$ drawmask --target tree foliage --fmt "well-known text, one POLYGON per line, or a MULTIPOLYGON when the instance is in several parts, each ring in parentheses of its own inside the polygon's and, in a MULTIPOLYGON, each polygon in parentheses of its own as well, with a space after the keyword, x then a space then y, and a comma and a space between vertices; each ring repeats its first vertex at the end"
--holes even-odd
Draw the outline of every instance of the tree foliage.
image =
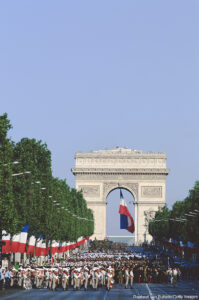
POLYGON ((159 209, 156 213, 154 218, 149 223, 149 233, 153 236, 160 238, 166 237, 167 238, 172 238, 176 240, 180 238, 185 242, 190 241, 194 242, 198 242, 199 238, 199 181, 196 181, 194 188, 190 190, 188 195, 183 201, 179 201, 175 202, 171 210, 166 207, 159 209))
POLYGON ((14 201, 14 197, 12 185, 12 165, 9 163, 13 161, 13 156, 14 146, 13 142, 7 137, 7 133, 11 128, 10 122, 7 118, 7 114, 3 114, 5 115, 0 116, 0 210, 1 214, 0 219, 0 230, 4 229, 5 230, 11 233, 15 232, 17 228, 17 214, 15 205, 14 201))
POLYGON ((81 192, 71 188, 67 185, 66 181, 52 176, 51 159, 51 153, 48 149, 46 144, 34 139, 24 138, 15 144, 8 137, 8 132, 11 126, 6 113, 0 119, 0 211, 1 215, 0 222, 0 230, 4 229, 8 232, 12 233, 17 233, 25 224, 29 224, 29 235, 35 234, 37 236, 43 235, 47 240, 73 241, 82 236, 86 237, 92 234, 94 229, 93 214, 91 210, 87 208, 87 204, 81 192), (17 161, 18 163, 12 164, 17 161))

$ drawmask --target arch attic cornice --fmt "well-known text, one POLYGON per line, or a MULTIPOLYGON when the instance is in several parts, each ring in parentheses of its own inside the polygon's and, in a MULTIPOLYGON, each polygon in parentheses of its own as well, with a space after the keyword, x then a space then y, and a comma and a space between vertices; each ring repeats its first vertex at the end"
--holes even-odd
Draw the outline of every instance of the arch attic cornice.
POLYGON ((156 169, 152 168, 144 168, 140 169, 136 168, 130 169, 124 168, 126 169, 119 168, 113 169, 115 168, 72 168, 71 170, 74 175, 79 174, 95 174, 100 175, 105 174, 103 175, 110 174, 112 175, 117 174, 124 174, 128 175, 137 174, 149 174, 168 175, 170 171, 169 169, 161 168, 156 169))

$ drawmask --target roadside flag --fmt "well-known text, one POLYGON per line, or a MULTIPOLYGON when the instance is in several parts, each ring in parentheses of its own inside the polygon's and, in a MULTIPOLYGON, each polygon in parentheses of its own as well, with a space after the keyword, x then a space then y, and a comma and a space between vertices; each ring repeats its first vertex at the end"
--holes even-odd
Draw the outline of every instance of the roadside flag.
POLYGON ((41 256, 42 245, 43 239, 43 235, 40 235, 37 241, 36 245, 35 256, 41 256))
POLYGON ((4 230, 2 232, 2 242, 3 240, 6 244, 2 246, 2 253, 10 253, 10 239, 11 235, 9 234, 4 230))
POLYGON ((57 241, 53 240, 52 242, 51 249, 51 254, 59 253, 58 252, 59 243, 57 241))
POLYGON ((46 244, 46 243, 43 239, 41 246, 40 256, 46 256, 47 249, 46 244))
POLYGON ((20 236, 20 232, 19 234, 15 234, 12 238, 11 247, 11 251, 9 252, 13 253, 17 253, 18 251, 19 242, 20 236))
POLYGON ((19 241, 19 243, 17 251, 19 253, 25 253, 25 249, 27 240, 29 225, 27 225, 29 224, 25 225, 20 234, 19 241))
POLYGON ((27 254, 34 253, 34 249, 36 241, 36 237, 33 235, 32 235, 29 240, 28 249, 27 250, 27 254))

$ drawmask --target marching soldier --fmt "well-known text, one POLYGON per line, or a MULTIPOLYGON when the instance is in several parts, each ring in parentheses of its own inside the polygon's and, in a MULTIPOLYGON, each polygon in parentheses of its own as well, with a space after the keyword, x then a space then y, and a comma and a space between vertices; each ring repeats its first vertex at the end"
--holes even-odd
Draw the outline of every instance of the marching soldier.
POLYGON ((133 281, 134 277, 133 268, 131 268, 130 271, 129 275, 130 277, 130 286, 132 290, 133 287, 133 281))
POLYGON ((102 274, 102 286, 105 286, 106 282, 106 272, 104 268, 103 268, 101 272, 102 274))
POLYGON ((172 275, 173 279, 172 277, 173 287, 176 287, 177 281, 178 272, 176 268, 175 267, 172 271, 172 275))
POLYGON ((96 291, 98 288, 99 282, 101 281, 102 277, 100 270, 101 269, 97 269, 95 273, 96 278, 95 287, 96 291))
POLYGON ((76 269, 74 272, 74 290, 80 289, 80 270, 76 269))
POLYGON ((110 269, 108 267, 107 272, 107 289, 108 291, 112 288, 113 284, 113 274, 112 274, 110 269))
POLYGON ((118 282, 122 287, 123 283, 123 271, 121 267, 118 272, 118 282))
POLYGON ((88 281, 90 277, 89 270, 86 266, 84 269, 84 290, 86 291, 88 287, 88 281))
POLYGON ((21 267, 18 272, 18 277, 17 275, 18 279, 18 286, 21 287, 23 286, 23 271, 21 267))
POLYGON ((11 272, 10 279, 10 286, 13 287, 15 282, 16 275, 17 271, 13 268, 11 272))
POLYGON ((144 279, 144 283, 147 283, 147 267, 145 266, 143 271, 144 279))
POLYGON ((68 269, 64 269, 62 277, 62 287, 64 291, 68 289, 68 284, 69 278, 68 269))
POLYGON ((50 281, 50 273, 48 268, 45 273, 45 288, 50 288, 50 283, 49 285, 50 281))
POLYGON ((23 282, 23 288, 26 289, 30 289, 32 288, 31 279, 31 274, 30 269, 26 269, 25 271, 24 269, 23 282))
POLYGON ((58 274, 57 270, 54 270, 52 276, 52 284, 51 288, 54 292, 56 290, 58 283, 58 274))
POLYGON ((127 267, 125 271, 125 286, 126 290, 128 287, 130 275, 129 274, 129 268, 127 267))

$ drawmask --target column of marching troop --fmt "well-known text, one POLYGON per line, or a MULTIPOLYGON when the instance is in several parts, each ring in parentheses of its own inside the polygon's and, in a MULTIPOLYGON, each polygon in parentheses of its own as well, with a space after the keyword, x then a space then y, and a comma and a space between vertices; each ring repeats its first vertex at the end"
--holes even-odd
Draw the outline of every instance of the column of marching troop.
POLYGON ((68 290, 69 286, 76 290, 83 288, 86 290, 90 287, 96 291, 100 286, 106 287, 109 291, 112 287, 114 282, 113 278, 114 276, 114 270, 111 266, 107 267, 78 267, 76 268, 72 267, 62 267, 44 268, 46 267, 33 268, 29 267, 25 268, 20 267, 17 271, 14 267, 7 272, 9 272, 7 284, 7 286, 14 287, 12 286, 19 287, 24 289, 39 288, 47 288, 55 291, 58 287, 62 287, 64 290, 68 290))
MULTIPOLYGON (((138 272, 140 273, 140 269, 137 269, 131 265, 120 266, 119 268, 111 262, 103 262, 101 261, 99 265, 94 264, 91 262, 83 266, 74 267, 72 263, 65 267, 59 266, 47 267, 26 267, 28 268, 20 267, 17 271, 15 268, 9 269, 0 269, 0 288, 4 287, 19 287, 25 289, 37 288, 41 289, 43 288, 55 290, 59 287, 63 287, 63 290, 68 290, 69 287, 78 290, 82 288, 87 291, 88 287, 96 290, 100 287, 105 287, 109 290, 112 288, 114 283, 118 284, 127 288, 133 288, 134 278, 136 277, 135 283, 145 282, 144 283, 158 282, 169 283, 172 283, 175 287, 180 275, 180 270, 176 268, 169 268, 164 271, 166 276, 164 281, 155 280, 151 276, 147 267, 142 268, 142 279, 140 282, 140 274, 137 278, 138 272)), ((153 268, 157 276, 162 277, 159 269, 153 268)))
POLYGON ((181 272, 179 268, 172 268, 164 265, 160 262, 152 263, 141 258, 139 259, 135 258, 132 253, 128 254, 129 253, 91 253, 86 251, 80 254, 77 254, 75 258, 68 258, 67 260, 60 262, 56 261, 53 263, 45 266, 29 265, 27 267, 21 266, 17 269, 14 266, 9 269, 0 267, 0 289, 3 287, 18 287, 26 289, 37 288, 42 289, 40 288, 55 290, 59 288, 66 290, 70 288, 77 290, 82 289, 86 290, 89 288, 96 290, 101 287, 106 287, 109 291, 115 283, 126 288, 132 288, 134 283, 171 283, 175 286, 181 276, 181 272))

